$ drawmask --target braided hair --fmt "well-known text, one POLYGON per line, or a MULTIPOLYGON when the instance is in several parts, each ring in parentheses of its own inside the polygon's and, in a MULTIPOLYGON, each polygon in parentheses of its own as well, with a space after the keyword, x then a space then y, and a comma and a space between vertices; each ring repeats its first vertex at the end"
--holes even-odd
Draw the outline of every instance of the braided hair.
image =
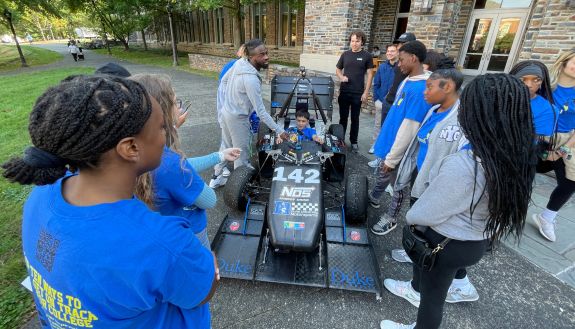
POLYGON ((554 103, 553 95, 551 85, 551 80, 548 68, 542 62, 534 60, 528 60, 517 63, 510 71, 508 74, 515 75, 519 72, 526 67, 533 65, 539 67, 542 72, 542 83, 537 93, 538 94, 543 97, 547 100, 552 104, 554 103))
POLYGON ((140 84, 117 77, 107 76, 76 76, 64 80, 58 85, 50 88, 37 99, 29 118, 29 131, 33 147, 28 148, 23 157, 12 158, 2 165, 4 177, 13 182, 40 185, 51 184, 65 175, 67 170, 75 171, 79 169, 96 167, 102 154, 115 147, 121 139, 138 134, 150 116, 151 112, 151 104, 148 95, 140 84))
MULTIPOLYGON (((537 163, 535 138, 530 105, 529 91, 522 81, 508 74, 489 74, 477 77, 466 86, 462 93, 458 119, 463 132, 471 144, 476 162, 476 176, 478 164, 482 166, 486 181, 486 187, 482 194, 487 194, 489 212, 485 232, 495 242, 512 233, 520 238, 524 225, 532 189, 532 184, 535 174, 535 164, 537 163)), ((470 210, 474 210, 474 205, 470 204, 470 210)))

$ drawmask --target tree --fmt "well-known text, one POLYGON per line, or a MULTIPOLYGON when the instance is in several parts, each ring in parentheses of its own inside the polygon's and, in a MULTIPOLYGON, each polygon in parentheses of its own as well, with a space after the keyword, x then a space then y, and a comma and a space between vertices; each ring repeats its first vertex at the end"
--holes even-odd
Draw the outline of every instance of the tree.
POLYGON ((16 1, 4 0, 0 0, 0 10, 2 10, 2 23, 9 28, 13 36, 20 58, 22 67, 28 67, 17 37, 14 26, 14 21, 19 19, 19 18, 25 10, 29 10, 53 15, 59 18, 59 11, 47 0, 22 0, 16 1))

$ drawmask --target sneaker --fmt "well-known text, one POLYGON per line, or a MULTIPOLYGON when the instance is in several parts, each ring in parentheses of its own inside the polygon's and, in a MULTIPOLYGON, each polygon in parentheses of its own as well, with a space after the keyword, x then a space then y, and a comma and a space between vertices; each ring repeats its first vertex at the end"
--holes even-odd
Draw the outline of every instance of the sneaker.
POLYGON ((374 234, 379 235, 384 235, 388 233, 397 227, 397 223, 387 218, 388 216, 384 214, 384 215, 381 216, 379 220, 376 224, 372 226, 371 230, 374 234))
POLYGON ((372 197, 371 193, 368 193, 368 197, 370 205, 374 208, 379 208, 380 206, 381 205, 379 200, 372 197))
POLYGON ((412 325, 407 325, 395 322, 388 320, 382 320, 380 324, 380 329, 411 329, 415 328, 416 323, 410 324, 412 325))
POLYGON ((229 177, 231 173, 229 169, 226 167, 224 167, 222 171, 222 176, 227 178, 228 177, 229 177))
POLYGON ((351 148, 352 152, 357 153, 359 152, 359 149, 358 144, 351 144, 351 148))
POLYGON ((371 147, 368 151, 369 154, 373 154, 374 152, 374 146, 371 146, 371 147))
POLYGON ((445 301, 448 303, 471 302, 476 301, 480 298, 477 291, 473 284, 469 283, 466 287, 462 288, 457 288, 450 286, 445 301))
POLYGON ((209 187, 213 189, 217 188, 226 184, 228 178, 223 176, 223 173, 222 175, 216 176, 214 175, 210 181, 209 183, 209 187))
POLYGON ((385 192, 386 192, 391 196, 393 196, 394 191, 392 186, 390 185, 388 185, 385 190, 385 192))
POLYGON ((404 249, 393 249, 391 252, 391 256, 395 261, 403 263, 412 263, 412 261, 405 251, 404 249))
POLYGON ((539 230, 540 234, 547 239, 552 242, 556 241, 555 230, 556 220, 551 223, 550 223, 544 219, 538 214, 533 214, 532 217, 539 230))
POLYGON ((409 302, 416 307, 419 307, 420 301, 420 294, 413 289, 411 285, 411 281, 402 281, 390 279, 384 279, 384 285, 386 289, 395 295, 405 299, 409 302))
POLYGON ((378 158, 374 160, 368 162, 368 166, 372 168, 376 168, 379 167, 379 164, 381 160, 382 159, 378 158))

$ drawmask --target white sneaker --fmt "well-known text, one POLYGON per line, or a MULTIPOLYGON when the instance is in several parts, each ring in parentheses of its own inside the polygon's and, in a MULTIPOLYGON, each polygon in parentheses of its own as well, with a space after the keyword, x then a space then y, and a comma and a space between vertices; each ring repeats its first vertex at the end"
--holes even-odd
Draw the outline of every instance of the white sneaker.
POLYGON ((228 177, 229 177, 231 173, 230 170, 226 167, 224 167, 222 171, 222 176, 227 178, 228 177))
POLYGON ((374 146, 371 146, 371 147, 368 151, 369 154, 373 154, 374 152, 374 146))
POLYGON ((385 279, 384 284, 385 288, 395 295, 403 298, 410 302, 410 303, 416 307, 419 307, 420 301, 420 294, 413 289, 411 285, 411 281, 402 281, 390 279, 385 279))
POLYGON ((217 188, 226 184, 228 178, 223 176, 223 174, 218 176, 213 176, 209 183, 209 187, 213 189, 217 188))
POLYGON ((391 196, 393 196, 394 191, 392 186, 390 185, 388 185, 385 190, 385 192, 386 192, 391 196))
POLYGON ((368 162, 368 166, 372 168, 376 168, 378 167, 381 160, 382 159, 378 158, 372 161, 368 162))
POLYGON ((411 329, 415 328, 416 323, 410 324, 412 325, 407 325, 395 322, 388 320, 382 320, 380 324, 380 329, 411 329))
POLYGON ((555 220, 551 223, 544 219, 538 214, 534 214, 533 213, 532 218, 537 226, 541 235, 547 239, 552 242, 556 241, 556 237, 555 232, 556 221, 555 220))
POLYGON ((476 301, 480 298, 477 291, 473 284, 470 283, 463 288, 456 288, 450 285, 445 302, 450 303, 469 302, 476 301))
POLYGON ((403 263, 412 263, 412 261, 405 251, 404 249, 393 249, 391 252, 391 256, 395 261, 403 263))

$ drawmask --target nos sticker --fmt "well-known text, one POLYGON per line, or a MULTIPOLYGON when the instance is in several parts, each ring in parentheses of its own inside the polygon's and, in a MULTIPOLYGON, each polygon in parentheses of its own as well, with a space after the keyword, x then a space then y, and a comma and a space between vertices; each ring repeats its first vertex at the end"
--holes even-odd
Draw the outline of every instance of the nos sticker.
POLYGON ((284 229, 292 229, 297 231, 300 230, 305 230, 305 224, 306 223, 302 222, 284 221, 283 224, 284 229))

